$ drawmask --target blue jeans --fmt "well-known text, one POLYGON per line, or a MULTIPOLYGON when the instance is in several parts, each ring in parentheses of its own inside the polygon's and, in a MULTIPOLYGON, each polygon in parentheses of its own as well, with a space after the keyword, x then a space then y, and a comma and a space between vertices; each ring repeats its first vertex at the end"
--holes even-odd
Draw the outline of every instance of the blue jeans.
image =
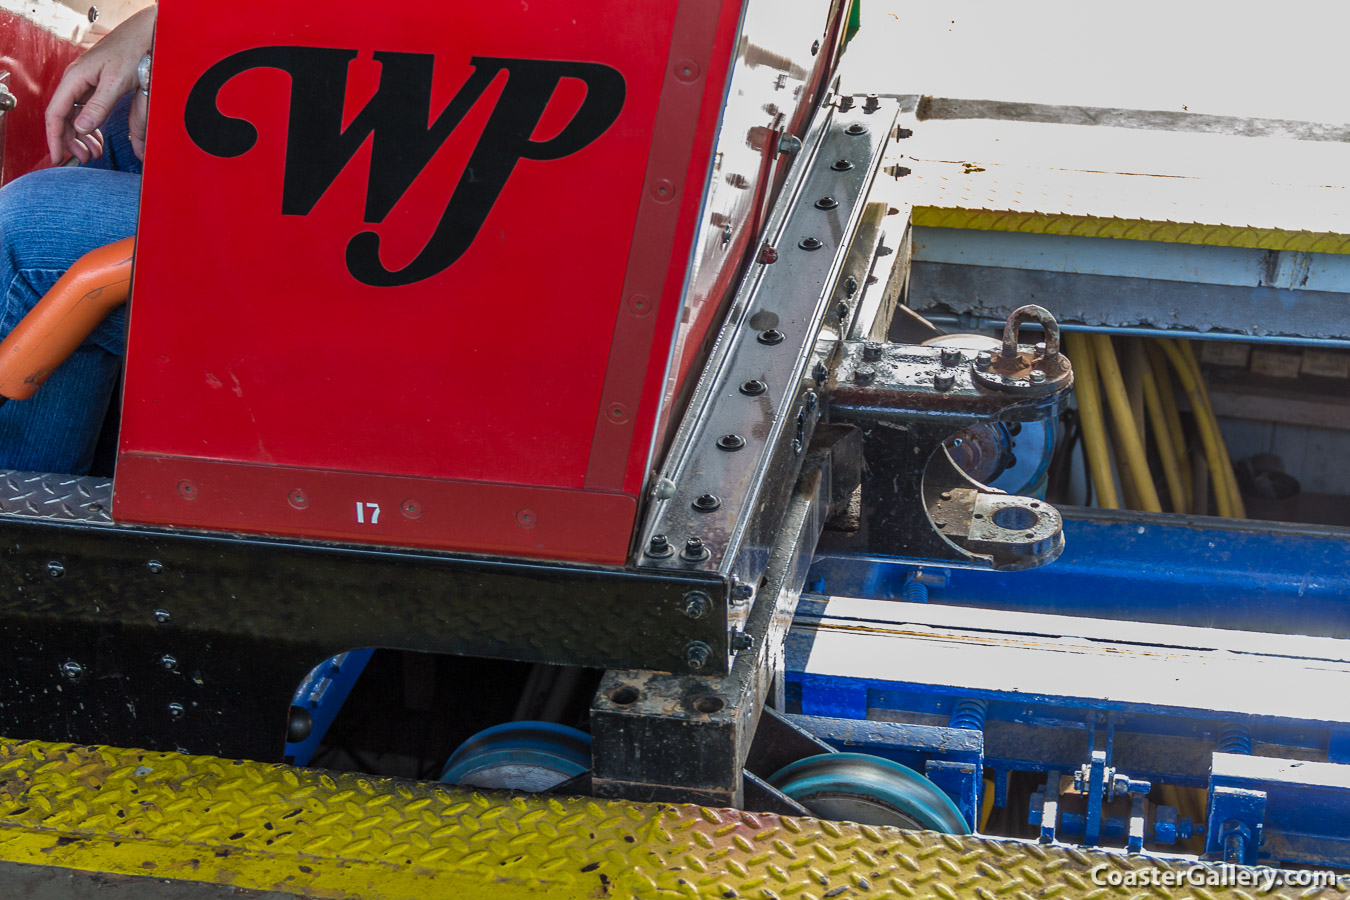
MULTIPOLYGON (((8 334, 79 257, 91 250, 135 234, 138 215, 141 167, 126 136, 129 96, 115 107, 105 128, 105 155, 87 166, 46 169, 23 176, 0 190, 0 338, 8 334)), ((116 309, 29 400, 7 402, 0 409, 0 469, 85 474, 90 470, 98 437, 118 378, 125 341, 126 306, 116 309)))

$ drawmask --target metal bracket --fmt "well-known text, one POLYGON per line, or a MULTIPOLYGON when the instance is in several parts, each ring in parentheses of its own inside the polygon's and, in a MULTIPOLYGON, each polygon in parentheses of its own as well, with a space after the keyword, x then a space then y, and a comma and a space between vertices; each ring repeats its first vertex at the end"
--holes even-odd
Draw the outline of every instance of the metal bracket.
POLYGON ((944 444, 953 434, 976 423, 1032 421, 1057 414, 1067 402, 1073 372, 1053 339, 1045 347, 1021 348, 1015 342, 1017 326, 1028 314, 1054 322, 1037 306, 1010 316, 1005 339, 1013 339, 1012 354, 1004 353, 1006 374, 994 375, 995 355, 988 350, 853 342, 845 346, 830 404, 832 421, 852 423, 863 432, 866 470, 862 486, 859 534, 846 541, 849 550, 923 561, 1007 570, 1031 568, 1054 560, 1063 548, 1062 521, 1058 511, 1044 501, 1004 494, 971 479, 954 463, 944 444))

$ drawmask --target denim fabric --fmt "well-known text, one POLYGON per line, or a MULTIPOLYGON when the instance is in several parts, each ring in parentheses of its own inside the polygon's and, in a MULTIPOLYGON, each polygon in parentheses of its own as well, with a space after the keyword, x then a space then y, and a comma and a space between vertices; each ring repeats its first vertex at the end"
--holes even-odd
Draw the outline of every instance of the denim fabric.
MULTIPOLYGON (((140 164, 131 149, 126 133, 130 96, 115 108, 105 128, 105 156, 85 167, 48 169, 31 173, 0 189, 0 334, 7 335, 67 269, 85 252, 135 234, 140 192, 140 164)), ((98 435, 118 377, 125 341, 126 309, 116 309, 28 401, 10 401, 0 408, 0 469, 83 474, 89 472, 98 435)))

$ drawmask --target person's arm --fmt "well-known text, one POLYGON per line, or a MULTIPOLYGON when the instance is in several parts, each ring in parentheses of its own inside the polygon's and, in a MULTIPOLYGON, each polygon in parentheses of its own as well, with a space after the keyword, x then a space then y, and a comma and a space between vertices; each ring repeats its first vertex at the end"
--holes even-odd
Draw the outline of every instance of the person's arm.
MULTIPOLYGON (((46 111, 45 123, 49 152, 53 164, 58 164, 67 152, 84 163, 102 155, 102 135, 99 130, 115 103, 123 96, 138 87, 137 66, 141 58, 150 51, 158 7, 152 6, 131 16, 67 68, 46 111)), ((142 97, 137 99, 143 120, 145 105, 142 97)))

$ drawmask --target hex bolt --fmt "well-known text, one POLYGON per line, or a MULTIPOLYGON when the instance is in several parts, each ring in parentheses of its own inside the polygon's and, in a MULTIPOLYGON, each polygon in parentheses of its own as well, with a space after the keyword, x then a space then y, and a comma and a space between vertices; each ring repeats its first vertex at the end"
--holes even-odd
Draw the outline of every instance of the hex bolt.
POLYGON ((146 569, 152 574, 159 574, 163 572, 164 568, 163 564, 157 560, 149 560, 146 564, 146 569))
POLYGON ((711 598, 705 592, 695 590, 685 594, 685 604, 684 613, 687 618, 697 620, 706 617, 712 608, 711 598))
POLYGON ((847 303, 843 301, 839 301, 836 305, 835 312, 842 324, 846 322, 850 312, 850 309, 847 303))
POLYGON ((824 363, 819 361, 815 363, 812 371, 813 379, 818 386, 823 385, 828 377, 828 370, 824 363))
POLYGON ((178 660, 172 655, 167 653, 161 656, 160 662, 163 668, 170 671, 176 670, 178 666, 178 660))
POLYGON ((812 42, 811 51, 811 55, 813 56, 817 55, 820 49, 821 45, 820 40, 816 40, 812 42))
POLYGON ((740 605, 754 597, 755 587, 742 581, 737 577, 733 575, 730 593, 731 602, 735 605, 740 605))
POLYGON ((745 446, 746 442, 742 436, 733 433, 723 435, 716 441, 716 446, 723 451, 732 452, 740 450, 745 446))
POLYGON ((750 396, 758 396, 764 394, 768 388, 764 381, 756 379, 745 381, 740 387, 740 392, 745 395, 750 396))
POLYGON ((745 651, 751 649, 754 645, 754 638, 749 634, 742 631, 732 632, 730 639, 730 645, 732 650, 737 651, 745 651))
POLYGON ((780 154, 792 155, 801 151, 802 147, 802 142, 798 137, 790 133, 785 133, 780 136, 778 144, 778 150, 780 154))
POLYGON ((771 328, 763 331, 758 335, 757 339, 760 343, 771 346, 779 344, 783 342, 785 338, 784 333, 776 329, 771 328))
POLYGON ((1035 369, 1030 372, 1029 378, 1032 384, 1044 384, 1047 379, 1046 373, 1043 370, 1035 369))
POLYGON ((880 342, 868 342, 864 344, 862 351, 862 358, 867 361, 878 361, 883 357, 884 347, 880 342))
POLYGON ((857 292, 859 285, 858 280, 853 276, 851 275, 846 277, 845 284, 845 290, 847 295, 851 297, 857 292))
POLYGON ((61 664, 60 669, 61 674, 70 682, 77 682, 84 676, 85 672, 84 667, 79 663, 73 660, 68 660, 61 664))
POLYGON ((944 366, 955 366, 960 364, 963 360, 963 356, 960 350, 954 347, 942 347, 940 353, 940 357, 941 361, 944 366))
POLYGON ((848 111, 854 106, 855 98, 851 95, 840 95, 838 103, 838 109, 841 111, 848 111))
POLYGON ((815 208, 822 210, 831 210, 837 208, 839 204, 837 200, 830 196, 824 196, 814 202, 815 208))
POLYGON ((982 350, 978 352, 976 359, 976 366, 981 369, 985 369, 989 368, 993 360, 993 355, 991 351, 986 350, 982 350))
POLYGON ((799 247, 805 250, 812 251, 820 249, 823 245, 821 240, 813 236, 808 236, 799 241, 799 247))
POLYGON ((694 510, 705 513, 714 511, 721 506, 721 499, 714 494, 706 493, 696 498, 691 504, 694 510))
POLYGON ((158 608, 153 611, 153 615, 157 623, 161 624, 165 624, 171 621, 171 615, 169 611, 162 608, 158 608))
POLYGON ((831 165, 831 169, 835 171, 848 171, 855 167, 849 160, 841 158, 837 160, 831 165))
POLYGON ((55 578, 61 578, 65 573, 65 568, 60 562, 54 561, 50 561, 47 565, 47 571, 50 577, 55 578))
POLYGON ((866 95, 863 107, 863 111, 866 113, 874 112, 880 108, 880 101, 878 95, 874 93, 870 93, 866 95))
POLYGON ((685 646, 685 661, 690 670, 696 672, 702 671, 707 665, 711 657, 711 648, 705 643, 701 641, 692 641, 685 646))
POLYGON ((184 706, 178 702, 170 702, 168 705, 168 710, 171 717, 175 719, 179 719, 182 718, 185 712, 184 706))
POLYGON ((845 133, 851 136, 858 136, 868 133, 867 125, 857 122, 851 124, 845 129, 845 133))
POLYGON ((708 558, 710 554, 700 537, 695 536, 687 539, 685 547, 681 552, 681 557, 687 561, 700 561, 708 558))
POLYGON ((649 542, 647 552, 649 556, 657 558, 669 557, 674 552, 666 534, 657 534, 652 536, 649 542))
POLYGON ((940 391, 946 391, 953 387, 955 379, 954 374, 948 371, 942 371, 935 374, 933 378, 935 388, 940 391))
POLYGON ((854 383, 865 384, 870 383, 874 378, 875 374, 875 370, 872 366, 864 365, 855 369, 853 376, 854 383))

